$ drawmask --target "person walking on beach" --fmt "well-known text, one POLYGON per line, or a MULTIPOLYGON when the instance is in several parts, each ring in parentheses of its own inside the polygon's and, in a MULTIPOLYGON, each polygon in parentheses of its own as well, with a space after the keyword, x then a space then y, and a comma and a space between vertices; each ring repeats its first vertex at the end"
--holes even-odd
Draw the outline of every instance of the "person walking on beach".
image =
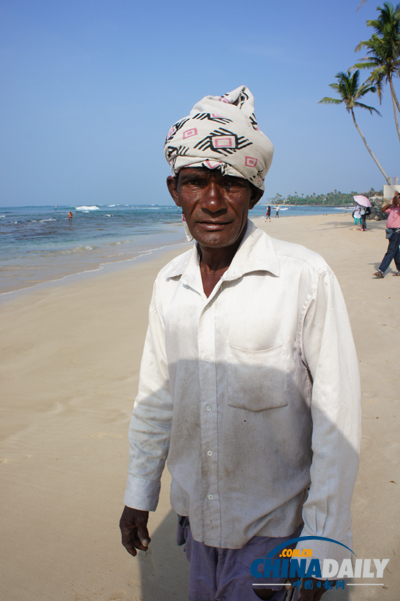
POLYGON ((279 218, 279 205, 276 205, 275 210, 275 218, 279 218))
POLYGON ((268 222, 267 221, 271 222, 271 207, 269 204, 267 209, 266 216, 266 220, 264 221, 268 222))
MULTIPOLYGON (((177 516, 177 540, 184 545, 190 565, 190 601, 247 601, 258 598, 282 601, 286 591, 281 579, 271 574, 255 579, 252 566, 270 554, 277 558, 276 546, 294 538, 300 553, 312 545, 314 559, 349 558, 351 543, 350 504, 358 468, 359 426, 360 418, 358 364, 344 300, 334 274, 320 256, 304 247, 272 238, 248 220, 248 213, 263 196, 265 177, 272 163, 273 143, 259 130, 254 113, 254 99, 248 88, 242 86, 223 96, 207 96, 195 105, 190 114, 171 126, 165 144, 165 154, 173 173, 166 181, 175 204, 182 209, 195 244, 190 250, 172 260, 159 272, 154 286, 136 399, 129 428, 130 448, 129 473, 120 525, 123 545, 132 556, 147 549, 151 538, 147 526, 149 512, 156 509, 166 459, 172 479, 170 499, 177 516), (309 543, 298 537, 321 537, 309 543)), ((294 578, 295 600, 318 601, 325 590, 311 575, 307 587, 301 588, 294 578)))
POLYGON ((397 190, 391 202, 382 207, 381 211, 387 213, 388 217, 386 227, 387 236, 389 239, 388 247, 385 255, 378 269, 374 274, 375 278, 380 279, 384 278, 385 272, 389 267, 392 260, 394 260, 397 270, 398 271, 392 275, 396 276, 400 276, 400 205, 400 196, 397 190))
POLYGON ((354 230, 360 230, 361 228, 361 218, 360 207, 357 203, 355 206, 355 208, 353 214, 354 221, 355 225, 354 230))
POLYGON ((366 216, 367 214, 366 207, 362 205, 360 207, 361 231, 366 231, 366 216))

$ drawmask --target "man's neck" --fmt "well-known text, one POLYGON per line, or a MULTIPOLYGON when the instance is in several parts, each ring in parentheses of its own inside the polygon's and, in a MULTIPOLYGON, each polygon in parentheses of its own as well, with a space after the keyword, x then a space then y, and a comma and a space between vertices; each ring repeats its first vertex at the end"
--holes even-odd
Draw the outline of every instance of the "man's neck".
POLYGON ((230 247, 217 249, 213 248, 205 247, 198 245, 198 250, 200 258, 200 269, 204 291, 207 297, 209 297, 212 291, 225 272, 227 271, 238 249, 243 238, 245 232, 244 232, 236 243, 230 247))

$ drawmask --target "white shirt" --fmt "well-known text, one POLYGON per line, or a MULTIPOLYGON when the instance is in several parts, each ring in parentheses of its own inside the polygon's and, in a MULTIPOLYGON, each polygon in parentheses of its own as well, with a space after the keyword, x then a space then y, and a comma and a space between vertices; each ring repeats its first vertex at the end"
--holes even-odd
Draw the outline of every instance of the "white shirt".
MULTIPOLYGON (((358 467, 359 429, 360 420, 358 363, 345 304, 335 276, 321 257, 304 247, 273 239, 249 222, 245 236, 229 268, 207 298, 203 289, 196 247, 175 259, 162 269, 155 282, 137 395, 130 427, 130 462, 125 504, 136 509, 155 511, 158 500, 161 476, 166 458, 172 478, 171 505, 179 515, 189 515, 193 537, 213 547, 242 548, 252 536, 288 537, 304 521, 302 536, 318 535, 335 539, 351 547, 350 504, 358 467)), ((340 559, 349 555, 344 548, 329 543, 312 541, 313 557, 340 559)))

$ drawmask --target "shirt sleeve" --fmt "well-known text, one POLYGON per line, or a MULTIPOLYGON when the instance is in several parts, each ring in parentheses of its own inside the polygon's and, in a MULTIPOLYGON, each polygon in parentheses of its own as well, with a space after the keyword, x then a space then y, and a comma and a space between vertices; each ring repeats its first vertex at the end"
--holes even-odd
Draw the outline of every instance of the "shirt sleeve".
POLYGON ((135 401, 129 429, 129 438, 130 446, 128 480, 124 500, 125 505, 137 509, 148 511, 154 511, 157 507, 160 490, 160 482, 166 459, 168 453, 172 420, 172 400, 169 387, 168 369, 165 346, 165 334, 162 320, 157 307, 157 296, 156 281, 149 312, 149 322, 141 364, 138 395, 135 401))
MULTIPOLYGON (((311 408, 313 426, 312 443, 313 458, 310 473, 311 482, 308 497, 303 507, 304 526, 301 536, 318 536, 332 539, 350 548, 352 544, 351 525, 351 500, 358 471, 360 434, 360 388, 358 362, 346 307, 339 285, 333 273, 329 269, 321 275, 305 316, 303 331, 303 352, 313 382, 311 408)), ((297 544, 299 548, 313 548, 313 558, 342 560, 351 556, 350 551, 338 544, 313 540, 297 544)))

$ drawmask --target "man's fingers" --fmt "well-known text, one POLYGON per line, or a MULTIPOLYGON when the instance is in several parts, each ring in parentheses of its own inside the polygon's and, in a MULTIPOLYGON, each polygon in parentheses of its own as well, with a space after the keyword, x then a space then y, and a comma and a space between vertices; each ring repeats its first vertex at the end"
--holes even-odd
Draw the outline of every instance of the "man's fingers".
POLYGON ((141 544, 143 546, 144 550, 147 550, 147 548, 150 542, 150 538, 149 535, 148 530, 145 524, 140 524, 139 526, 138 524, 137 534, 141 544))
POLYGON ((147 550, 143 546, 138 536, 138 529, 136 525, 129 524, 127 525, 125 524, 121 526, 122 544, 132 556, 137 556, 137 549, 142 550, 147 550))
POLYGON ((137 549, 144 551, 147 551, 150 539, 147 527, 148 516, 148 512, 125 507, 120 520, 120 524, 122 543, 128 552, 133 556, 137 556, 137 549))
POLYGON ((132 538, 133 538, 134 534, 131 528, 126 526, 121 525, 120 527, 121 531, 121 536, 122 544, 125 548, 131 555, 136 556, 137 554, 132 538))

